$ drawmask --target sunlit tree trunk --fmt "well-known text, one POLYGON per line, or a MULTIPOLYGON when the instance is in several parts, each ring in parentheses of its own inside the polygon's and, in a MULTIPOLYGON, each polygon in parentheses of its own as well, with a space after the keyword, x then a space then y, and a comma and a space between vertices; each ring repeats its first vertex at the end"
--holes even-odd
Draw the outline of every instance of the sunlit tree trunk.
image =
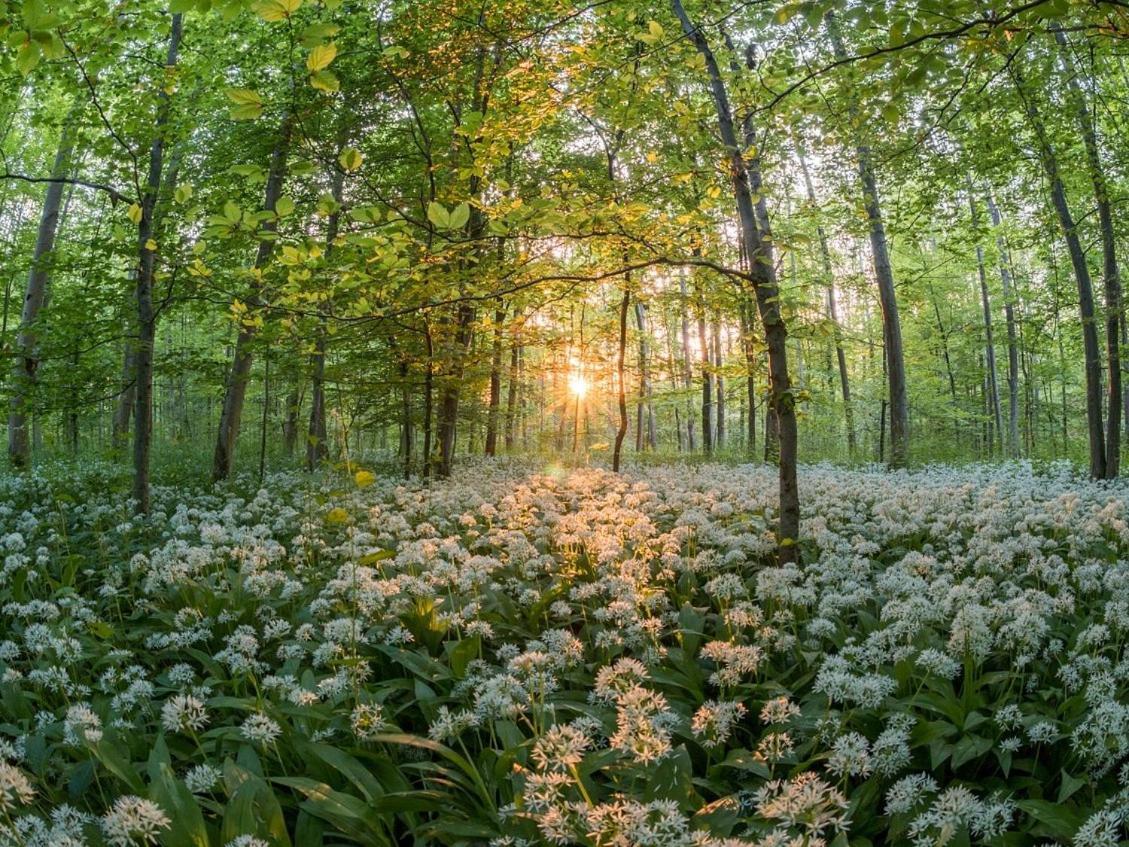
POLYGON ((779 470, 778 560, 785 563, 796 560, 800 518, 797 472, 797 426, 794 401, 788 370, 786 326, 781 315, 766 202, 762 192, 754 199, 750 186, 760 184, 760 164, 756 154, 747 159, 737 136, 728 95, 717 61, 704 34, 688 17, 680 0, 672 0, 673 11, 680 21, 684 33, 701 55, 705 63, 722 142, 726 149, 744 249, 749 261, 748 279, 757 302, 769 357, 770 403, 775 412, 779 430, 780 457, 779 470))
POLYGON ((649 372, 650 347, 648 340, 648 330, 646 308, 640 300, 636 299, 634 308, 639 337, 640 396, 637 408, 637 427, 636 450, 640 452, 645 449, 656 450, 656 426, 655 413, 652 400, 652 390, 649 372))
POLYGON ((489 402, 487 428, 484 450, 486 456, 496 456, 501 400, 502 340, 503 328, 505 317, 505 308, 500 306, 495 312, 493 331, 489 393, 489 402))
MULTIPOLYGON (((253 359, 252 345, 258 330, 254 324, 244 323, 240 326, 232 361, 226 381, 224 397, 213 460, 212 479, 216 481, 228 478, 233 470, 234 455, 253 359)), ((292 131, 292 119, 289 115, 283 119, 278 140, 272 153, 266 186, 263 209, 273 213, 282 191, 292 131)), ((260 270, 265 267, 273 252, 274 242, 273 234, 277 229, 277 221, 271 217, 261 224, 260 229, 272 235, 259 242, 254 268, 260 270)), ((258 305, 259 291, 252 295, 252 305, 258 305)))
POLYGON ((725 404, 725 381, 722 373, 723 355, 721 340, 721 322, 720 311, 715 312, 712 330, 713 357, 715 372, 715 427, 716 431, 715 448, 719 450, 723 449, 726 437, 725 420, 726 411, 725 404))
POLYGON ((683 381, 687 394, 686 431, 687 449, 692 452, 696 449, 695 427, 691 396, 693 389, 693 374, 692 370, 688 304, 688 294, 685 276, 679 275, 680 294, 681 342, 682 348, 681 353, 683 381))
POLYGON ((618 320, 618 339, 616 365, 617 381, 617 400, 619 419, 614 441, 612 471, 619 472, 621 463, 622 447, 628 428, 628 419, 626 393, 626 379, 625 366, 627 337, 628 315, 630 304, 630 276, 624 282, 618 320))
POLYGON ((516 418, 519 382, 519 368, 521 348, 515 333, 512 343, 509 366, 507 391, 505 431, 504 445, 507 452, 512 451, 515 445, 516 429, 516 418))
POLYGON ((701 421, 702 441, 704 453, 708 456, 712 453, 714 430, 712 419, 713 402, 711 389, 713 381, 710 358, 710 343, 707 328, 704 303, 699 292, 697 311, 697 325, 701 372, 701 421))

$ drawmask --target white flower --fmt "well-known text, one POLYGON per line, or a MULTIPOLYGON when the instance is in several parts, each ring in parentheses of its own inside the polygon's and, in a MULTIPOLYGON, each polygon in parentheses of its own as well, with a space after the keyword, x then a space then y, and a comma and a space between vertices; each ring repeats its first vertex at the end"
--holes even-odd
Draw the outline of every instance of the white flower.
POLYGON ((35 792, 28 778, 21 770, 10 764, 0 761, 0 813, 10 815, 17 806, 27 805, 32 802, 35 792))
POLYGON ((132 845, 156 843, 159 833, 170 827, 171 822, 160 806, 150 800, 130 795, 118 797, 111 809, 104 814, 101 820, 101 826, 107 840, 116 847, 128 847, 132 845))
POLYGON ((161 709, 161 722, 166 731, 173 732, 200 731, 208 724, 208 717, 204 702, 189 694, 177 694, 166 700, 161 709))
POLYGON ((262 713, 253 713, 245 719, 241 726, 241 735, 251 742, 265 745, 272 743, 281 735, 281 726, 270 717, 262 713))
POLYGON ((379 734, 386 726, 383 716, 383 707, 377 703, 362 703, 355 706, 352 712, 351 721, 354 734, 361 740, 370 740, 379 734))

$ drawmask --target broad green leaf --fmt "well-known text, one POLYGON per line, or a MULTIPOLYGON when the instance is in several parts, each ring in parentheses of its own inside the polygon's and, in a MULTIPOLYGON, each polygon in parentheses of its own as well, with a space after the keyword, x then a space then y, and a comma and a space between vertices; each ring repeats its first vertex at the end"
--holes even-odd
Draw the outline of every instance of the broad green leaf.
POLYGON ((323 70, 329 66, 336 56, 338 50, 334 42, 319 45, 313 48, 307 58, 306 64, 307 68, 312 74, 323 70))

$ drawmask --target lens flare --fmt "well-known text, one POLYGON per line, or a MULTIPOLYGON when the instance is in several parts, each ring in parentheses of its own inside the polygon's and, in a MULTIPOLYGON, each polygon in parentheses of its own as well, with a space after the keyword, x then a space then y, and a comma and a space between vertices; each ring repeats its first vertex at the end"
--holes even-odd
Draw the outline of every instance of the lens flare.
POLYGON ((583 399, 586 395, 591 387, 588 380, 578 373, 574 373, 569 376, 568 384, 570 392, 579 399, 583 399))

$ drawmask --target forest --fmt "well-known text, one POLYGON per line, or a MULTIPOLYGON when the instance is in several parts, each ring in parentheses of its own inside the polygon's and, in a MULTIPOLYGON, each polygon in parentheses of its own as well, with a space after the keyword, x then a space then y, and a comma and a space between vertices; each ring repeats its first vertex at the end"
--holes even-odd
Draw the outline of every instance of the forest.
POLYGON ((0 847, 272 847, 361 844, 632 847, 871 847, 884 844, 1115 847, 1129 837, 1129 490, 1119 466, 1129 433, 1129 337, 1120 266, 1129 260, 1129 1, 1103 0, 3 0, 0 16, 0 392, 9 423, 0 486, 0 847))

